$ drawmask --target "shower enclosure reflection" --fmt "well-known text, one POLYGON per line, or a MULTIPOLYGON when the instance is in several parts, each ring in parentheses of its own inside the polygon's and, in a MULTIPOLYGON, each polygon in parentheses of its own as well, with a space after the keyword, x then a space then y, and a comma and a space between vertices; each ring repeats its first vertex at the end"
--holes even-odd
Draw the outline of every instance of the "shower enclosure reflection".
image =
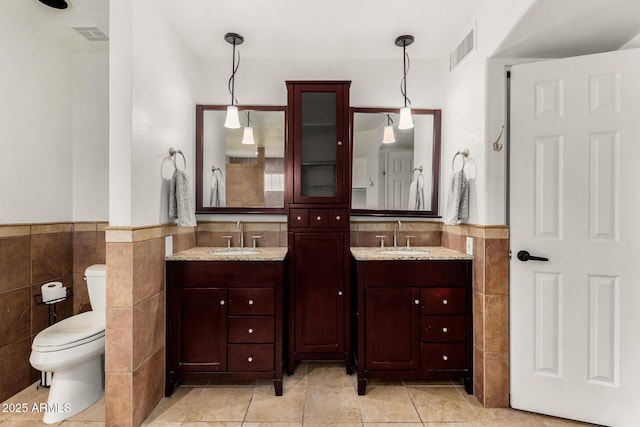
POLYGON ((352 108, 353 152, 352 175, 352 212, 356 214, 430 216, 438 216, 438 188, 440 149, 440 110, 413 109, 414 128, 402 130, 398 129, 399 109, 369 108, 352 108))
POLYGON ((224 128, 226 106, 206 105, 196 105, 196 206, 199 213, 216 211, 239 212, 283 212, 284 204, 284 178, 285 120, 284 107, 271 106, 249 107, 239 107, 241 127, 237 129, 224 128))

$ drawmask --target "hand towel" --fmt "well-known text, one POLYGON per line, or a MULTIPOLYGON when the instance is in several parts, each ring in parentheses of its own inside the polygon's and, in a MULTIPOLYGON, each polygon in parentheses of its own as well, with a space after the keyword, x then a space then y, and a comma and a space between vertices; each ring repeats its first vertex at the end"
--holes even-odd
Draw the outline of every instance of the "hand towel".
POLYGON ((463 170, 460 170, 452 174, 448 196, 446 213, 444 219, 445 224, 451 225, 455 225, 467 220, 469 217, 469 184, 466 176, 463 170))
POLYGON ((191 200, 189 194, 189 186, 187 174, 182 170, 176 169, 172 177, 170 185, 169 208, 169 218, 177 218, 177 225, 180 227, 191 227, 196 225, 195 213, 191 205, 191 200))
POLYGON ((417 175, 414 175, 409 188, 409 193, 408 210, 424 210, 425 206, 424 201, 424 178, 421 172, 417 175))
POLYGON ((211 177, 210 182, 210 206, 215 207, 224 207, 226 200, 225 187, 224 183, 221 178, 214 172, 211 177))

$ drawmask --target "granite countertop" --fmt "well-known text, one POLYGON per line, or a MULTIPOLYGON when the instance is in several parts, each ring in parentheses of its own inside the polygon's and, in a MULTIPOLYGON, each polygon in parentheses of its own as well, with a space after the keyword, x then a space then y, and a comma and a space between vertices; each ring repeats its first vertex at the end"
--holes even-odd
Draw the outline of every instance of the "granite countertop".
POLYGON ((399 247, 395 248, 391 247, 352 247, 351 252, 354 258, 358 261, 374 261, 397 260, 442 260, 473 259, 473 257, 462 252, 439 246, 424 246, 422 247, 399 247))
POLYGON ((286 258, 287 251, 287 247, 269 247, 247 248, 235 248, 213 247, 196 247, 178 252, 165 258, 168 261, 282 261, 286 258))

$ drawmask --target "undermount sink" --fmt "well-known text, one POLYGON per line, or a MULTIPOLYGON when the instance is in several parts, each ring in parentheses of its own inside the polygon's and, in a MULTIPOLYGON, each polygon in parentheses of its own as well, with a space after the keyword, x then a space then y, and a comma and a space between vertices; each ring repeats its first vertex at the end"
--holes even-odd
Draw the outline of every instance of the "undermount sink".
POLYGON ((427 251, 416 249, 407 249, 397 248, 395 249, 381 250, 380 253, 390 255, 408 255, 406 256, 415 255, 423 255, 428 253, 427 251))
POLYGON ((256 254, 260 251, 252 248, 227 248, 229 249, 216 250, 212 250, 211 253, 223 256, 249 255, 256 254))

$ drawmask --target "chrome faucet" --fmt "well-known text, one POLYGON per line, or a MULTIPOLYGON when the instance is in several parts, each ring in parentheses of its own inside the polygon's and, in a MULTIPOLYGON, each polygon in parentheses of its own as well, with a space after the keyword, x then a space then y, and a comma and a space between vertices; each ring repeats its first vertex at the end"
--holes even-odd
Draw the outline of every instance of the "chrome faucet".
POLYGON ((239 247, 242 248, 244 247, 244 224, 240 221, 238 221, 236 226, 238 233, 238 237, 239 247))
POLYGON ((393 243, 393 247, 395 248, 397 247, 398 235, 398 231, 402 229, 402 224, 400 220, 397 220, 396 224, 395 222, 394 224, 393 243))

